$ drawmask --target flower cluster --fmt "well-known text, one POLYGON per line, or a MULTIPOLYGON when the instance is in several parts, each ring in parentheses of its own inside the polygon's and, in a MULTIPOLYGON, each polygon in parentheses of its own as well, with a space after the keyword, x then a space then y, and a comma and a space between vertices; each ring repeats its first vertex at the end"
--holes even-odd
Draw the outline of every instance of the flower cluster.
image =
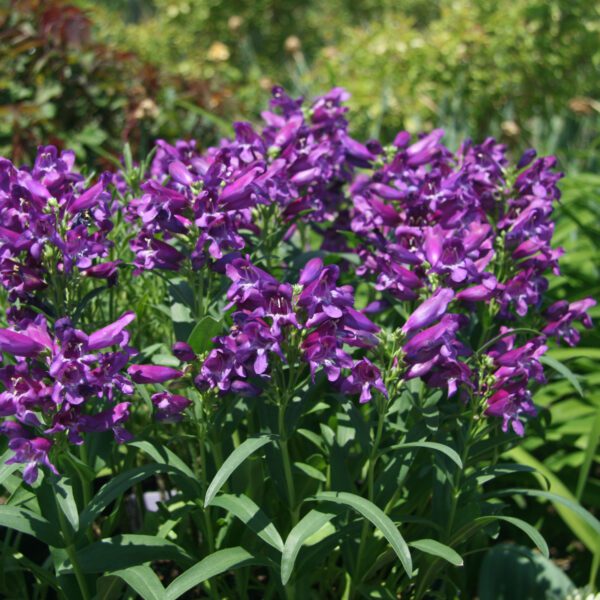
POLYGON ((87 187, 82 175, 74 170, 74 152, 65 151, 59 154, 54 146, 40 147, 33 168, 17 168, 8 159, 0 158, 0 276, 3 287, 8 291, 10 300, 31 298, 33 294, 49 285, 49 277, 63 276, 61 286, 68 282, 75 268, 85 276, 107 279, 114 284, 118 262, 106 262, 111 243, 106 237, 113 227, 112 216, 111 195, 107 188, 112 176, 105 174, 92 187, 87 187))
POLYGON ((7 436, 16 462, 25 463, 25 480, 34 482, 39 464, 55 470, 49 456, 60 443, 80 443, 85 432, 112 430, 119 441, 125 441, 133 384, 157 386, 151 398, 158 420, 177 421, 192 401, 162 385, 171 381, 179 393, 191 373, 199 390, 252 394, 286 394, 294 385, 322 376, 340 393, 358 395, 361 402, 388 397, 406 380, 419 378, 429 387, 442 389, 458 402, 475 397, 482 412, 502 420, 503 429, 523 435, 523 418, 534 413, 531 384, 545 381, 540 360, 551 338, 570 345, 579 343, 579 326, 592 327, 588 312, 595 300, 548 302, 548 272, 557 274, 561 249, 552 247, 554 205, 560 195, 554 157, 538 158, 531 149, 512 167, 504 147, 489 138, 479 145, 466 140, 455 153, 442 144, 442 129, 416 139, 401 131, 388 147, 374 140, 363 144, 349 137, 345 91, 337 88, 307 105, 276 87, 262 129, 245 122, 234 123, 234 136, 201 153, 194 141, 157 142, 155 156, 137 188, 144 165, 134 173, 104 174, 91 185, 74 168, 74 153, 42 146, 33 167, 18 167, 0 158, 0 277, 11 304, 5 315, 12 328, 0 329, 0 349, 7 359, 0 369, 0 432, 7 436), (184 365, 179 368, 147 364, 129 365, 132 353, 126 328, 135 316, 132 312, 89 335, 73 326, 96 292, 80 286, 82 276, 100 278, 114 286, 118 265, 129 258, 110 259, 115 217, 129 221, 133 272, 166 270, 185 280, 199 316, 219 306, 230 326, 201 357, 185 342, 174 344, 173 355, 184 365), (356 309, 355 286, 360 285, 366 309, 356 309), (218 280, 226 276, 231 283, 223 300, 218 280), (128 202, 113 202, 112 188, 128 202), (382 347, 377 323, 385 327, 382 347), (204 270, 214 271, 205 287, 204 270))
MULTIPOLYGON (((279 87, 273 93, 272 110, 262 113, 267 126, 259 133, 248 122, 234 124, 235 137, 201 155, 193 142, 178 142, 174 147, 162 140, 157 143, 157 152, 150 169, 150 178, 141 185, 142 195, 128 205, 128 218, 138 225, 138 232, 131 245, 136 257, 135 263, 138 269, 155 269, 179 270, 188 258, 194 270, 229 253, 246 247, 246 233, 262 234, 264 223, 258 223, 253 212, 266 205, 276 205, 284 223, 309 215, 312 221, 330 222, 336 218, 344 200, 344 184, 350 182, 355 166, 367 167, 375 156, 367 147, 349 137, 344 115, 347 110, 342 103, 347 97, 347 92, 336 88, 304 109, 301 100, 292 100, 279 87)), ((292 223, 290 233, 296 228, 292 223)))
POLYGON ((205 360, 195 383, 201 388, 208 387, 226 391, 257 393, 259 389, 255 382, 272 377, 270 366, 276 357, 283 362, 289 362, 284 349, 294 350, 293 331, 298 332, 302 360, 308 364, 313 381, 318 371, 323 370, 329 381, 338 384, 347 393, 361 393, 361 401, 370 400, 372 387, 386 394, 379 369, 366 359, 353 360, 346 347, 369 349, 376 345, 378 328, 365 315, 354 308, 354 295, 352 286, 338 286, 339 268, 334 265, 325 266, 319 258, 308 262, 302 271, 297 285, 283 284, 248 260, 239 258, 227 265, 227 274, 233 282, 226 296, 236 309, 233 315, 234 326, 228 334, 216 339, 216 347, 205 360))
MULTIPOLYGON (((484 303, 493 323, 495 318, 515 322, 541 309, 548 284, 546 273, 551 270, 558 275, 558 260, 563 250, 551 248, 553 203, 561 196, 556 184, 562 175, 554 170, 555 158, 535 158, 535 151, 526 152, 514 169, 510 169, 504 147, 489 139, 479 146, 466 141, 454 156, 441 142, 443 130, 436 130, 412 144, 407 133, 400 133, 389 149, 383 166, 368 176, 364 174, 356 178, 352 185, 351 229, 359 238, 358 252, 361 262, 357 271, 359 275, 372 277, 374 286, 389 301, 420 302, 401 330, 406 337, 403 349, 406 378, 422 377, 429 386, 446 387, 451 396, 459 383, 473 390, 477 378, 466 362, 471 350, 459 336, 471 330, 478 303, 484 303), (456 314, 447 313, 450 304, 456 314)), ((498 392, 489 399, 489 414, 502 416, 505 423, 512 422, 514 430, 522 433, 522 426, 516 419, 518 414, 533 414, 527 377, 511 378, 510 386, 504 376, 497 375, 498 392)), ((596 302, 588 299, 572 304, 558 302, 546 311, 547 324, 541 326, 543 335, 554 336, 571 344, 578 342, 578 333, 572 326, 573 321, 581 321, 588 328, 591 324, 586 312, 596 302)), ((540 343, 531 359, 534 364, 546 347, 540 343)), ((538 362, 535 370, 542 372, 538 362)))
POLYGON ((16 453, 9 462, 25 463, 24 480, 30 484, 37 479, 39 465, 44 465, 55 471, 48 455, 55 442, 83 443, 82 433, 112 430, 118 442, 129 440, 129 434, 123 427, 129 416, 130 403, 119 401, 122 396, 130 396, 134 390, 133 382, 123 373, 134 351, 128 345, 129 337, 126 327, 136 316, 132 313, 126 313, 115 322, 88 335, 73 326, 68 318, 58 319, 50 329, 45 318, 39 317, 29 322, 23 321, 18 328, 0 329, 0 351, 12 360, 0 368, 0 377, 4 390, 0 395, 0 415, 3 419, 0 430, 9 440, 9 447, 16 453), (116 345, 117 350, 106 350, 116 345))

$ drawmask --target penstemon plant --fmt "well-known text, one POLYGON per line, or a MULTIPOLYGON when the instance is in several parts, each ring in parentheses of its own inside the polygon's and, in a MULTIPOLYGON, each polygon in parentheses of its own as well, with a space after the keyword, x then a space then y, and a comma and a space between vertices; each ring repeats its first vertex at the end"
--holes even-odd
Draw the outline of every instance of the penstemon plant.
POLYGON ((466 140, 454 154, 441 143, 441 129, 413 141, 402 131, 388 147, 374 140, 363 144, 349 137, 345 92, 337 88, 308 105, 276 88, 262 129, 236 122, 235 137, 201 153, 193 141, 157 142, 153 154, 137 165, 126 147, 123 163, 115 172, 87 178, 76 170, 74 153, 42 146, 33 167, 17 167, 4 158, 0 162, 0 272, 6 300, 5 327, 0 329, 0 416, 5 448, 0 467, 0 524, 7 528, 1 554, 0 589, 22 598, 263 598, 448 598, 472 593, 477 555, 491 546, 501 527, 527 539, 547 556, 548 546, 534 526, 514 515, 514 496, 531 496, 566 503, 597 533, 600 523, 581 506, 545 490, 501 485, 504 479, 526 482, 532 469, 501 459, 537 422, 531 391, 545 382, 544 363, 572 379, 566 367, 543 357, 550 343, 578 344, 578 322, 589 329, 592 298, 570 303, 552 297, 549 278, 557 275, 561 250, 552 248, 552 209, 559 196, 554 159, 527 151, 514 166, 492 138, 478 145, 466 140))

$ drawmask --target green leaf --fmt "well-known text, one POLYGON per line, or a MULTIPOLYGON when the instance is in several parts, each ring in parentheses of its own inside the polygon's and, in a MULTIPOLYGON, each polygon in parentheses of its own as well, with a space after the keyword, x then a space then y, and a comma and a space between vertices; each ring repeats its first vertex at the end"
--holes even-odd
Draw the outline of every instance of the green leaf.
POLYGON ((39 515, 27 509, 4 505, 0 505, 0 525, 35 537, 50 546, 58 548, 64 547, 64 542, 60 533, 57 527, 39 515))
POLYGON ((129 442, 128 446, 136 447, 141 450, 150 457, 158 464, 163 464, 173 468, 180 472, 191 484, 195 488, 200 492, 200 483, 191 468, 171 450, 165 446, 144 440, 129 442))
POLYGON ((52 486, 57 503, 72 529, 72 533, 76 532, 79 527, 79 517, 77 505, 74 497, 72 485, 70 478, 64 477, 60 477, 57 481, 53 482, 53 486, 52 486))
POLYGON ((475 477, 478 485, 482 485, 500 476, 512 474, 520 472, 525 473, 536 473, 535 469, 530 466, 510 463, 498 463, 498 464, 480 468, 470 476, 475 477))
POLYGON ((244 494, 236 495, 226 494, 222 494, 212 500, 212 505, 223 509, 230 512, 250 528, 263 540, 281 552, 284 546, 283 541, 279 533, 271 521, 258 505, 244 494))
POLYGON ((327 480, 324 474, 316 468, 308 464, 300 462, 294 462, 294 467, 301 471, 309 477, 324 482, 328 481, 327 480))
POLYGON ((556 566, 553 562, 526 547, 514 544, 499 544, 488 551, 482 562, 478 579, 477 597, 481 600, 511 600, 516 599, 539 600, 555 600, 567 598, 573 592, 575 587, 563 571, 556 566))
POLYGON ((578 501, 580 501, 584 490, 600 439, 600 407, 596 411, 596 415, 592 422, 591 428, 586 438, 584 460, 579 471, 576 491, 575 496, 578 501))
MULTIPOLYGON (((181 564, 188 564, 194 560, 184 550, 174 543, 156 536, 133 534, 124 534, 105 539, 91 544, 77 551, 77 556, 80 568, 85 573, 101 573, 107 571, 117 570, 123 567, 129 567, 156 560, 171 560, 181 564)), ((68 560, 59 567, 59 571, 69 571, 73 568, 68 560)))
POLYGON ((476 518, 474 522, 484 525, 498 520, 507 522, 518 528, 528 536, 546 558, 549 558, 549 552, 547 544, 544 538, 533 526, 521 519, 515 517, 500 515, 491 515, 476 518))
POLYGON ((224 119, 194 103, 186 100, 177 99, 176 104, 189 111, 197 114, 216 127, 219 131, 219 133, 225 137, 231 137, 234 133, 230 123, 225 119, 224 119))
POLYGON ((510 449, 506 454, 520 464, 528 464, 541 474, 535 476, 540 479, 545 478, 550 482, 551 497, 546 496, 554 505, 558 513, 576 537, 584 543, 592 553, 600 552, 600 539, 598 535, 591 532, 589 526, 589 518, 598 528, 598 521, 577 503, 576 498, 555 474, 543 464, 521 447, 510 449))
POLYGON ((567 380, 568 380, 582 398, 584 395, 583 390, 581 386, 574 373, 567 367, 559 361, 549 356, 543 356, 539 359, 541 363, 548 366, 552 368, 560 374, 567 380))
POLYGON ((163 464, 148 464, 121 473, 102 486, 96 495, 85 509, 80 516, 80 530, 85 530, 102 512, 109 504, 133 486, 158 473, 163 472, 178 471, 171 466, 163 464))
POLYGON ((156 575, 150 567, 144 565, 140 565, 112 572, 111 576, 119 577, 141 597, 145 600, 166 600, 166 595, 165 589, 156 575))
POLYGON ((175 600, 194 587, 207 580, 226 571, 244 566, 256 564, 262 564, 259 560, 243 548, 239 547, 231 548, 220 550, 208 556, 176 578, 166 589, 166 600, 175 600))
POLYGON ((281 569, 281 579, 284 586, 288 582, 291 576, 296 558, 303 543, 311 536, 317 532, 329 522, 335 515, 334 513, 326 513, 316 510, 311 510, 298 522, 290 532, 287 538, 282 552, 281 569))
POLYGON ((198 355, 208 351, 212 348, 212 339, 220 333, 223 327, 222 323, 209 316, 205 316, 194 327, 188 339, 188 343, 198 355))
POLYGON ((383 511, 370 501, 351 493, 345 492, 321 492, 314 497, 318 500, 332 502, 350 507, 358 512, 380 530, 393 548, 409 577, 412 577, 412 562, 409 548, 394 523, 383 511))
POLYGON ((13 451, 9 449, 4 452, 0 457, 0 485, 4 484, 3 483, 8 477, 22 466, 20 463, 16 463, 6 464, 6 461, 14 455, 13 451))
POLYGON ((388 449, 391 450, 400 450, 414 448, 424 448, 436 451, 442 453, 452 460, 461 470, 463 465, 460 457, 457 452, 448 446, 437 442, 419 441, 421 442, 409 442, 396 445, 388 449))
POLYGON ((496 495, 509 495, 520 494, 535 497, 539 497, 547 499, 555 503, 561 504, 577 515, 590 527, 596 532, 597 538, 597 542, 600 548, 600 522, 590 513, 577 502, 561 495, 546 491, 540 490, 535 490, 520 488, 514 488, 495 492, 496 495))
POLYGON ((433 539, 421 539, 410 542, 408 545, 428 554, 439 557, 445 560, 455 566, 463 566, 464 562, 461 556, 452 548, 433 539))
POLYGON ((214 497, 232 473, 241 463, 258 449, 277 438, 270 434, 257 437, 248 438, 241 444, 229 455, 215 475, 208 488, 206 494, 204 504, 206 506, 210 505, 214 497))

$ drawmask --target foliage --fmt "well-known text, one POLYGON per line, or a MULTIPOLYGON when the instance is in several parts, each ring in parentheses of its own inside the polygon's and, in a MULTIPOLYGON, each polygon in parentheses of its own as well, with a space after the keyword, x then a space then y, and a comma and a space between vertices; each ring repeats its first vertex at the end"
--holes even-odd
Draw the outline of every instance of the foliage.
POLYGON ((130 52, 112 48, 94 41, 91 31, 91 22, 86 13, 64 1, 12 0, 8 6, 0 9, 0 88, 0 152, 11 155, 16 162, 34 159, 38 145, 49 143, 75 149, 80 157, 98 163, 99 155, 117 154, 127 139, 146 152, 157 135, 178 135, 184 126, 191 134, 201 136, 212 127, 195 114, 181 108, 175 100, 192 102, 201 106, 207 104, 209 85, 197 79, 186 81, 167 75, 130 52))
POLYGON ((391 137, 399 126, 414 132, 444 126, 453 147, 466 135, 478 139, 494 134, 519 152, 533 145, 584 171, 597 168, 599 110, 600 18, 598 3, 585 0, 506 0, 499 2, 475 0, 410 1, 397 3, 379 0, 358 3, 339 0, 326 3, 232 2, 189 0, 176 3, 156 0, 135 13, 135 1, 107 2, 105 9, 95 9, 101 35, 112 42, 136 49, 141 55, 181 74, 212 78, 235 92, 236 114, 256 114, 264 101, 265 91, 274 83, 286 85, 300 93, 314 94, 323 87, 341 85, 353 94, 350 102, 357 115, 352 127, 360 136, 391 137), (115 19, 114 14, 128 15, 132 20, 115 19))
MULTIPOLYGON (((74 153, 44 146, 28 168, 0 159, 0 276, 6 296, 5 327, 0 328, 1 431, 7 447, 0 462, 0 524, 7 528, 1 553, 0 591, 20 597, 180 597, 395 598, 471 597, 503 582, 477 580, 493 562, 519 560, 502 545, 482 562, 482 552, 504 540, 526 543, 548 556, 564 558, 567 544, 585 544, 569 573, 576 586, 597 585, 600 529, 595 461, 600 430, 595 384, 598 340, 589 316, 600 283, 595 262, 582 266, 580 252, 597 255, 597 177, 581 175, 566 183, 561 206, 555 161, 529 150, 514 164, 493 139, 448 150, 439 129, 416 139, 401 131, 391 143, 361 142, 349 136, 345 92, 339 88, 305 105, 276 88, 263 128, 237 122, 233 137, 201 153, 193 141, 158 142, 152 154, 136 162, 126 145, 120 170, 87 179, 77 171, 74 153)), ((530 577, 571 583, 538 558, 530 577)))

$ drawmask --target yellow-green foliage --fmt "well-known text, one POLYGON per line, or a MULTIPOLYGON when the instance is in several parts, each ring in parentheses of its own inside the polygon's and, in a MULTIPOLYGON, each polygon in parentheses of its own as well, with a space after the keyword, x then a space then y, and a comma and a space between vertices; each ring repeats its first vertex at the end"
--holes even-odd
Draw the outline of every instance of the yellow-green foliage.
POLYGON ((235 114, 256 114, 273 82, 283 84, 296 93, 316 94, 333 85, 345 86, 351 93, 355 134, 392 136, 401 126, 413 132, 440 125, 447 129, 450 143, 464 134, 479 138, 492 134, 517 147, 535 144, 543 150, 578 159, 581 150, 589 159, 580 166, 594 167, 590 146, 598 143, 597 125, 600 106, 600 3, 596 0, 369 0, 362 1, 340 0, 298 2, 294 0, 152 0, 105 0, 101 3, 79 0, 94 11, 99 34, 184 77, 208 79, 215 91, 214 109, 226 99, 235 114))
POLYGON ((412 130, 439 124, 451 126, 454 119, 457 127, 478 136, 492 133, 516 136, 532 117, 548 118, 563 111, 597 113, 598 105, 589 99, 599 97, 600 37, 600 16, 597 2, 588 0, 440 0, 438 14, 423 26, 402 12, 402 3, 382 14, 383 18, 342 29, 338 43, 322 50, 310 75, 311 80, 321 87, 333 83, 347 87, 353 94, 352 104, 362 116, 364 123, 376 121, 393 130, 402 125, 412 130))

